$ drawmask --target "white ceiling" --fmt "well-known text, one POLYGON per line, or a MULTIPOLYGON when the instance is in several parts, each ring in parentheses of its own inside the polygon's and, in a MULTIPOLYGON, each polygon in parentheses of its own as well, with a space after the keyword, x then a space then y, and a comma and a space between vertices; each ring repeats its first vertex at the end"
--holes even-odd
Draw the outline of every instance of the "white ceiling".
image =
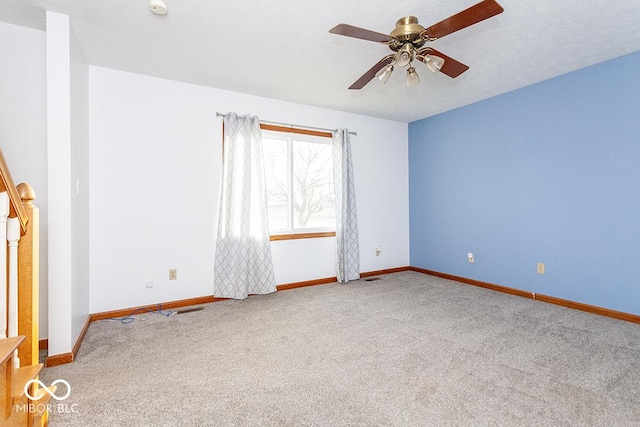
POLYGON ((331 34, 327 31, 338 23, 345 23, 387 34, 394 28, 396 20, 406 15, 414 15, 426 27, 475 4, 481 0, 387 0, 346 1, 274 0, 268 1, 166 0, 170 13, 159 17, 149 11, 148 0, 0 0, 0 21, 45 30, 45 10, 68 14, 89 64, 272 98, 395 120, 409 122, 462 106, 625 54, 640 50, 640 0, 599 1, 587 0, 497 0, 505 10, 502 14, 435 41, 430 45, 471 68, 455 80, 440 73, 433 75, 423 64, 416 64, 422 82, 416 88, 406 88, 404 74, 397 69, 385 86, 375 79, 359 92, 346 89, 377 61, 391 52, 385 45, 331 34))

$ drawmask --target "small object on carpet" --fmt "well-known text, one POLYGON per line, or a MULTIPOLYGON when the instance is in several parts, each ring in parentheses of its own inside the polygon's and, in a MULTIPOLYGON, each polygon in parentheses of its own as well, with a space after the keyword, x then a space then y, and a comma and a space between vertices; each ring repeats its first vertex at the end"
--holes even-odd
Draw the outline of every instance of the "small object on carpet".
POLYGON ((187 313, 191 312, 204 310, 204 307, 200 307, 195 307, 187 308, 180 310, 174 311, 175 314, 180 314, 187 313))

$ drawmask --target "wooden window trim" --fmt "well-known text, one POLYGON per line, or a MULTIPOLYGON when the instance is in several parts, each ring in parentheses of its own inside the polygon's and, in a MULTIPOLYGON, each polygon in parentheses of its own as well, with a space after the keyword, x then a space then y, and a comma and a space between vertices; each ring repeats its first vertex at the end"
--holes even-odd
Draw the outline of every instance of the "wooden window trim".
MULTIPOLYGON (((263 130, 279 132, 288 133, 293 133, 307 135, 329 138, 333 139, 333 135, 331 132, 327 132, 305 129, 265 124, 260 124, 260 129, 263 130)), ((224 146, 224 122, 222 128, 222 146, 224 146)))
POLYGON ((333 138, 332 132, 327 132, 305 129, 265 124, 260 124, 261 130, 273 131, 277 132, 292 133, 315 136, 329 138, 333 138))
POLYGON ((336 237, 336 231, 332 231, 330 232, 320 232, 306 233, 284 234, 280 234, 270 235, 270 241, 291 240, 300 239, 315 238, 332 237, 336 237))
MULTIPOLYGON (((314 130, 265 124, 260 124, 261 131, 262 130, 287 133, 291 133, 314 136, 328 138, 333 138, 332 132, 326 132, 314 130)), ((335 231, 330 231, 328 232, 318 232, 304 233, 306 232, 296 233, 278 234, 270 235, 270 241, 294 240, 299 239, 333 237, 337 236, 335 231)))

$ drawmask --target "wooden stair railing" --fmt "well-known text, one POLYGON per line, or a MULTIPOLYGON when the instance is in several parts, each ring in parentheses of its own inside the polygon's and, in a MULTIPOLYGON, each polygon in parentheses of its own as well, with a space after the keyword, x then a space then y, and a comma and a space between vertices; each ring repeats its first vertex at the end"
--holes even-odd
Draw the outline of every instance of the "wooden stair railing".
POLYGON ((4 427, 20 427, 48 426, 48 409, 52 394, 55 392, 55 386, 49 387, 49 392, 43 391, 44 389, 36 390, 36 385, 32 383, 29 387, 29 394, 37 400, 31 400, 25 392, 26 384, 37 377, 43 367, 43 364, 30 365, 15 369, 13 362, 13 353, 25 339, 24 335, 0 340, 0 400, 2 404, 0 410, 0 425, 4 427))
POLYGON ((48 404, 52 396, 43 389, 37 390, 37 383, 30 383, 29 390, 33 400, 24 392, 28 383, 37 377, 44 365, 38 363, 39 321, 38 315, 39 291, 39 210, 33 203, 35 192, 27 183, 15 186, 4 157, 0 149, 0 238, 0 283, 0 426, 46 426, 48 422, 48 404))
POLYGON ((18 349, 18 355, 23 365, 34 365, 39 363, 39 210, 33 203, 36 197, 35 192, 31 186, 25 183, 21 183, 17 187, 23 205, 27 213, 29 220, 26 225, 25 233, 20 239, 18 250, 19 257, 18 272, 18 334, 26 337, 25 342, 18 349))
POLYGON ((21 227, 21 234, 25 234, 27 230, 27 224, 29 220, 26 209, 21 202, 21 198, 19 194, 18 190, 13 181, 4 157, 0 149, 0 191, 5 191, 8 193, 10 201, 10 218, 16 217, 19 219, 21 227))
MULTIPOLYGON (((17 330, 10 334, 7 329, 7 336, 22 334, 25 338, 18 348, 18 358, 23 366, 34 365, 38 364, 39 354, 38 344, 39 340, 39 209, 32 203, 35 198, 35 191, 27 184, 22 184, 15 186, 4 157, 0 149, 0 193, 6 192, 9 200, 9 209, 8 218, 15 218, 19 224, 19 240, 17 244, 18 261, 17 266, 17 330)), ((0 305, 0 315, 6 319, 6 324, 9 324, 9 314, 12 309, 11 305, 4 306, 0 305)), ((8 285, 4 279, 0 278, 1 286, 7 286, 5 294, 9 298, 8 285)), ((5 271, 11 270, 8 264, 5 271)), ((5 247, 7 242, 0 242, 5 247)))

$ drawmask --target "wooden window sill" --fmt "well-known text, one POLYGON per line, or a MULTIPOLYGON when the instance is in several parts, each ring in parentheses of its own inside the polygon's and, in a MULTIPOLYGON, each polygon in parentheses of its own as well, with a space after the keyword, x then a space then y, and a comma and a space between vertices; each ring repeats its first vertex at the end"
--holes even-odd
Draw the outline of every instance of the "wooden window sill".
POLYGON ((307 233, 285 234, 271 235, 270 238, 271 241, 286 240, 303 239, 312 238, 335 237, 337 233, 333 232, 317 232, 313 233, 307 233))

